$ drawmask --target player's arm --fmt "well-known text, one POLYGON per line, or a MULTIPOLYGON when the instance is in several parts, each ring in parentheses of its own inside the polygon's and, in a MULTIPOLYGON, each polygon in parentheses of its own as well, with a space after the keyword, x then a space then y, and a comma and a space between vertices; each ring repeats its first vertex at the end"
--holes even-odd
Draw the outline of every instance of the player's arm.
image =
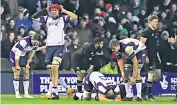
POLYGON ((107 97, 103 94, 98 94, 98 97, 100 101, 111 102, 115 101, 114 100, 106 98, 107 97))
POLYGON ((36 21, 40 22, 41 21, 40 17, 43 15, 48 13, 50 7, 49 7, 42 9, 42 10, 37 12, 34 14, 33 14, 31 18, 36 21))
POLYGON ((35 50, 33 50, 29 52, 29 57, 27 61, 27 65, 29 65, 30 64, 35 53, 35 50))
POLYGON ((21 50, 17 48, 15 52, 15 64, 16 68, 15 66, 16 69, 20 69, 19 61, 20 57, 20 56, 22 52, 21 50))
POLYGON ((135 53, 132 46, 129 46, 125 48, 125 52, 128 56, 129 54, 128 59, 131 59, 133 63, 133 69, 132 82, 135 82, 136 78, 138 74, 138 61, 135 53))
POLYGON ((147 40, 147 39, 149 36, 148 30, 145 29, 142 33, 141 38, 140 36, 140 41, 145 44, 147 40))
POLYGON ((76 14, 65 9, 61 6, 62 12, 68 15, 69 16, 71 21, 73 21, 77 19, 78 17, 76 14))
POLYGON ((117 59, 117 63, 121 72, 122 77, 124 80, 125 72, 124 67, 124 63, 123 59, 117 59))

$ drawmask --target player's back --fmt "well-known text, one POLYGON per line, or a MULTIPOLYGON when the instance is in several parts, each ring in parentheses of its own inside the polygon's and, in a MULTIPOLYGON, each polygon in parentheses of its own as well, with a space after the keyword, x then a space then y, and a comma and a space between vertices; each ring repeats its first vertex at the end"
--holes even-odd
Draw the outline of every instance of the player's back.
POLYGON ((90 74, 90 78, 89 78, 91 83, 92 83, 94 87, 98 90, 98 92, 103 94, 108 90, 116 88, 117 85, 115 81, 113 80, 108 80, 104 75, 99 72, 95 72, 97 71, 93 72, 90 74))
POLYGON ((37 46, 33 46, 31 43, 31 38, 32 37, 28 36, 24 38, 19 41, 12 47, 12 51, 16 51, 16 49, 18 49, 24 52, 27 52, 37 48, 37 46))
MULTIPOLYGON (((129 47, 130 48, 132 48, 135 53, 135 54, 142 50, 146 49, 146 47, 143 43, 136 39, 130 38, 125 38, 125 39, 118 41, 120 42, 121 50, 124 51, 129 47)), ((132 50, 127 50, 130 51, 132 50)))

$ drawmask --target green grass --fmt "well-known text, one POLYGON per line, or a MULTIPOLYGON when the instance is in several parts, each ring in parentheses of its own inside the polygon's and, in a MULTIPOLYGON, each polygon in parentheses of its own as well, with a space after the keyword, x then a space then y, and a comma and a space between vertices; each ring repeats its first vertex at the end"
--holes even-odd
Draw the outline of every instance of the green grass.
MULTIPOLYGON (((21 99, 17 99, 13 96, 15 95, 1 95, 1 103, 4 104, 118 104, 115 102, 101 102, 93 100, 89 101, 87 101, 73 100, 72 96, 70 99, 66 99, 64 95, 60 96, 60 100, 48 100, 41 97, 41 95, 35 95, 35 99, 27 99, 23 98, 21 99)), ((171 101, 174 97, 167 96, 165 97, 166 96, 161 97, 157 96, 159 97, 155 97, 160 101, 153 102, 149 101, 137 102, 136 101, 130 102, 121 102, 121 104, 175 104, 177 105, 177 102, 173 102, 171 101)))

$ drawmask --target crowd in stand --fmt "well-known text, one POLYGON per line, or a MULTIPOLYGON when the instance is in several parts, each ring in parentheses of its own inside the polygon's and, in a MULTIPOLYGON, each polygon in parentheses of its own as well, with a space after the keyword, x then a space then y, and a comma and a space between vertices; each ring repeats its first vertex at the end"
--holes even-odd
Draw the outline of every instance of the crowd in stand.
MULTIPOLYGON (((1 58, 8 58, 10 50, 15 43, 22 38, 28 35, 29 30, 35 29, 41 36, 41 38, 46 35, 45 25, 32 20, 30 17, 37 11, 39 11, 53 4, 57 3, 61 5, 67 10, 71 11, 75 13, 79 16, 79 20, 67 24, 65 31, 67 39, 65 46, 66 46, 66 53, 62 63, 62 68, 68 70, 70 69, 70 63, 71 55, 80 48, 87 42, 92 42, 93 38, 98 36, 104 38, 104 45, 108 46, 110 40, 115 38, 120 39, 129 37, 139 39, 143 30, 147 25, 147 17, 151 14, 158 15, 159 19, 158 29, 155 35, 159 38, 158 42, 159 46, 159 53, 161 60, 162 65, 164 71, 174 71, 173 67, 177 67, 177 49, 170 44, 170 40, 175 39, 176 42, 177 40, 177 0, 1 0, 1 6, 0 10, 1 14, 1 31, 0 35, 1 45, 1 58), (165 69, 167 65, 171 67, 166 69, 165 69)), ((31 69, 46 69, 45 60, 45 48, 44 50, 36 52, 35 56, 34 56, 31 69)))

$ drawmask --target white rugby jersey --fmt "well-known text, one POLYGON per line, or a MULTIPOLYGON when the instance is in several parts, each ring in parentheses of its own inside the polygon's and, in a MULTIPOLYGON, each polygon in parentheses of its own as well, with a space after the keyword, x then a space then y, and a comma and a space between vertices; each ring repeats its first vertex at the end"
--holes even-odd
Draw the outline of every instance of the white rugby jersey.
POLYGON ((46 46, 53 46, 60 45, 64 45, 65 41, 64 40, 65 34, 64 29, 65 25, 65 21, 66 21, 70 18, 68 17, 70 16, 61 14, 57 19, 54 19, 50 16, 43 16, 44 20, 46 24, 47 29, 47 33, 46 46))

